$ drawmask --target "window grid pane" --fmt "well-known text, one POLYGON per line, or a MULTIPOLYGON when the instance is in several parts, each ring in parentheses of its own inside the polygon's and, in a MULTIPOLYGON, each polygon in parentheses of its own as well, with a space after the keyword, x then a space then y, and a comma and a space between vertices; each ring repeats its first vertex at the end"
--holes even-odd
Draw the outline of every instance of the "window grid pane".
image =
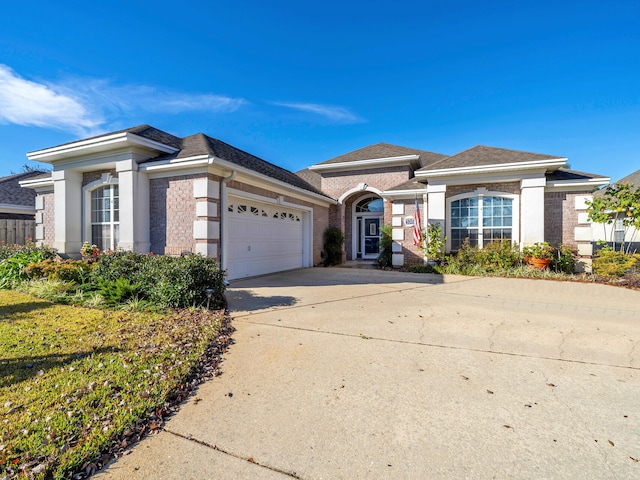
POLYGON ((493 241, 498 241, 503 239, 512 240, 512 209, 513 199, 493 196, 485 197, 470 197, 452 202, 450 211, 451 217, 451 251, 457 251, 467 237, 471 246, 484 246, 493 241), (481 245, 478 245, 480 234, 482 235, 481 245), (478 227, 482 225, 482 230, 478 227))
POLYGON ((91 207, 91 243, 97 245, 101 250, 116 249, 119 238, 119 192, 118 185, 109 185, 98 188, 91 192, 90 209, 91 207))

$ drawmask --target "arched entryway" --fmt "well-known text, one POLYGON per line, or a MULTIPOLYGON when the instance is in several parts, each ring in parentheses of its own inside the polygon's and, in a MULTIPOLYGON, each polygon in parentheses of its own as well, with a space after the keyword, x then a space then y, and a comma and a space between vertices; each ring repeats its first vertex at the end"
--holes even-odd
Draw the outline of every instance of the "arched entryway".
POLYGON ((378 258, 380 237, 380 227, 382 226, 384 210, 384 202, 382 198, 374 194, 368 193, 356 199, 353 201, 352 222, 352 258, 357 259, 373 259, 378 258))

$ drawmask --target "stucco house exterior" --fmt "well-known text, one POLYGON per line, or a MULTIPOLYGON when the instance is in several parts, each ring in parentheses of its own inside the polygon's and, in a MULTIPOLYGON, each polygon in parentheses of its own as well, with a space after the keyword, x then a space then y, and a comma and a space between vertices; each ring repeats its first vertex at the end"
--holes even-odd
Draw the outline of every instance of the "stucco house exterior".
POLYGON ((423 224, 439 222, 446 233, 448 251, 455 251, 466 237, 481 247, 493 239, 506 238, 523 245, 541 241, 574 244, 587 261, 591 253, 591 228, 586 220, 585 203, 595 188, 609 182, 609 178, 567 169, 567 158, 490 147, 478 146, 452 156, 382 143, 362 148, 293 173, 225 143, 200 133, 182 138, 144 125, 29 153, 28 159, 53 165, 52 173, 22 182, 22 186, 36 191, 36 240, 74 256, 86 240, 104 249, 117 248, 162 254, 198 253, 218 259, 231 279, 320 264, 322 260, 322 234, 329 225, 338 226, 345 234, 344 260, 376 259, 381 224, 393 225, 393 263, 398 266, 424 261, 421 253, 412 242, 412 223, 416 202, 421 211, 423 224))

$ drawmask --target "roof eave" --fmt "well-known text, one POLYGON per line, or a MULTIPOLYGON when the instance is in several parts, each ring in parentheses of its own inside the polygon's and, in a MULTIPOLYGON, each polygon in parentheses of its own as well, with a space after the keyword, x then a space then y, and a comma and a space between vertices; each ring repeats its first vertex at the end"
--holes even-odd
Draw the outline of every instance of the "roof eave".
POLYGON ((559 159, 540 160, 528 162, 517 162, 505 164, 500 164, 442 169, 423 171, 419 170, 415 172, 415 176, 424 178, 453 176, 493 173, 523 170, 537 170, 544 169, 547 171, 553 171, 566 165, 568 158, 557 158, 559 159))
POLYGON ((52 177, 44 177, 46 178, 41 178, 19 181, 19 185, 24 188, 28 188, 35 189, 46 187, 52 187, 54 183, 52 177))
POLYGON ((588 188, 596 188, 605 185, 609 184, 611 179, 607 177, 600 177, 584 180, 563 180, 547 181, 545 188, 550 189, 563 189, 588 188))
POLYGON ((238 165, 218 157, 210 155, 199 155, 178 160, 167 160, 159 162, 149 162, 140 165, 140 169, 149 173, 162 172, 175 169, 196 168, 206 166, 216 166, 227 171, 237 171, 248 177, 259 179, 264 182, 272 184, 288 190, 298 192, 306 196, 319 200, 327 204, 335 204, 338 202, 331 198, 290 184, 262 174, 253 170, 238 165))
POLYGON ((427 194, 427 188, 422 188, 420 189, 411 189, 403 190, 387 191, 381 192, 380 196, 384 198, 388 198, 392 199, 397 198, 412 198, 417 196, 421 196, 427 194))
POLYGON ((374 168, 384 166, 409 165, 413 162, 418 162, 421 156, 413 154, 414 155, 408 155, 392 157, 387 157, 374 159, 360 160, 345 162, 341 162, 329 164, 319 164, 308 167, 311 171, 335 171, 359 169, 374 168))
POLYGON ((131 147, 136 146, 168 154, 176 153, 180 149, 128 132, 120 132, 86 140, 70 143, 63 145, 27 153, 27 159, 34 161, 38 161, 46 163, 52 163, 65 158, 78 156, 111 150, 128 146, 131 147))

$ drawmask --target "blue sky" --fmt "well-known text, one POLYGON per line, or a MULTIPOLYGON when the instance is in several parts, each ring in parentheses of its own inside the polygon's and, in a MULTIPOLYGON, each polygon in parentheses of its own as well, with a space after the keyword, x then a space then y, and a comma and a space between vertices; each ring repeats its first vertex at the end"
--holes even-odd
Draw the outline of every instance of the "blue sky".
POLYGON ((293 171, 364 146, 382 142, 450 154, 481 144, 568 157, 573 169, 610 176, 614 181, 640 168, 640 1, 428 1, 368 2, 232 1, 135 2, 26 1, 1 3, 0 10, 0 176, 19 171, 27 161, 25 153, 92 135, 146 123, 180 136, 203 132, 293 171))

